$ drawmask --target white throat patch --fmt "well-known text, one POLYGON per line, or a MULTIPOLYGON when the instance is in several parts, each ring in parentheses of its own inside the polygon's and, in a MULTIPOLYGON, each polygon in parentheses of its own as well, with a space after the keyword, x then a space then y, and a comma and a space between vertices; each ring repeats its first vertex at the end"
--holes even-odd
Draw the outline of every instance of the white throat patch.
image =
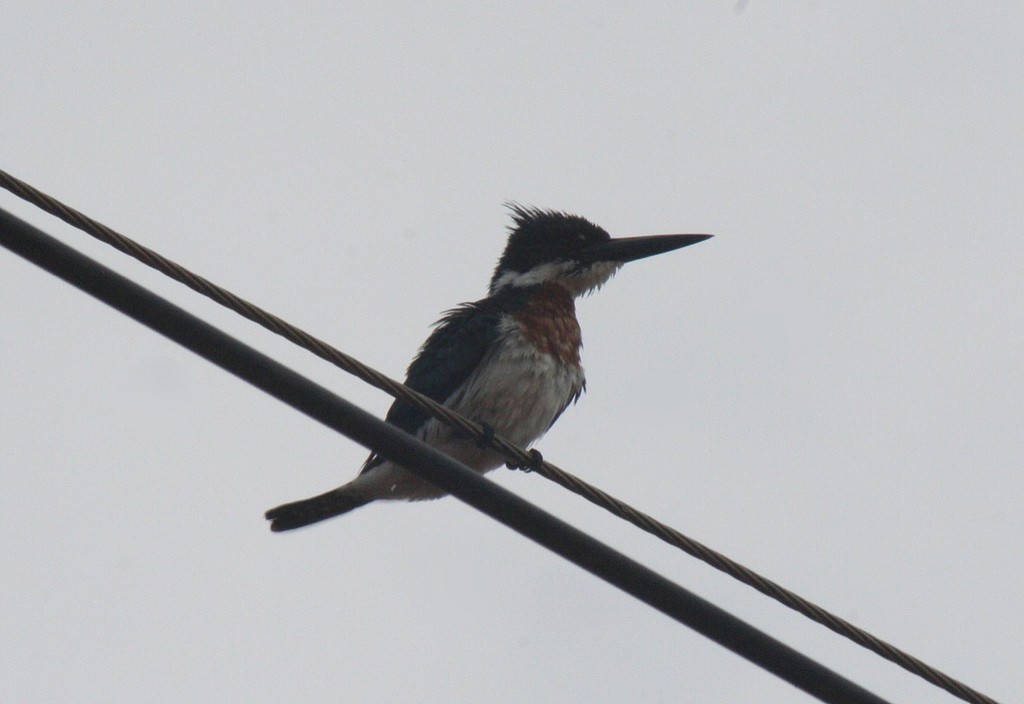
POLYGON ((520 287, 550 283, 557 283, 563 286, 574 296, 580 296, 599 288, 612 277, 621 266, 622 262, 600 262, 588 265, 578 272, 573 262, 548 262, 535 267, 526 272, 506 272, 496 279, 489 290, 492 295, 505 287, 520 287))

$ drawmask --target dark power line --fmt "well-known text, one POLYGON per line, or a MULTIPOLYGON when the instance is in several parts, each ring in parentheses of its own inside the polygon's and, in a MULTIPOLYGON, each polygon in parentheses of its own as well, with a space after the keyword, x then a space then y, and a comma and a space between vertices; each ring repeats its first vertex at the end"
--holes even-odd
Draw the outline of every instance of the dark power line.
POLYGON ((885 704, 885 700, 521 498, 237 340, 0 209, 0 244, 26 259, 327 426, 409 469, 470 505, 556 553, 822 701, 840 704, 885 704))

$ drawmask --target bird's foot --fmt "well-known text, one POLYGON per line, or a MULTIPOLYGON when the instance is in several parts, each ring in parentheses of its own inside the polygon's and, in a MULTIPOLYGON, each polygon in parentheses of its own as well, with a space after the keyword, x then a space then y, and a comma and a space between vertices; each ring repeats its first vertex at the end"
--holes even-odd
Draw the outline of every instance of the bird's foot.
POLYGON ((522 471, 527 473, 535 471, 540 469, 544 462, 543 456, 539 450, 531 449, 527 451, 531 457, 530 462, 523 464, 519 464, 510 460, 506 462, 506 467, 510 469, 522 471))
POLYGON ((476 442, 479 448, 484 449, 488 449, 495 438, 496 433, 495 429, 491 424, 484 422, 480 422, 482 436, 477 438, 476 442))

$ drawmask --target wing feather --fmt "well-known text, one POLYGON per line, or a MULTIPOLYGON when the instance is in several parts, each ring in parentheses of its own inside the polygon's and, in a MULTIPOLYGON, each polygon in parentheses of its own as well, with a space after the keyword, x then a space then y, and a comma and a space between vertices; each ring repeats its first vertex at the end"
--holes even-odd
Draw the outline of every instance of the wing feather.
MULTIPOLYGON (((500 317, 520 305, 526 292, 513 290, 508 293, 461 305, 445 313, 408 368, 405 384, 439 403, 444 403, 473 373, 498 339, 500 317)), ((386 421, 413 435, 430 418, 427 413, 397 398, 386 415, 386 421)), ((373 453, 362 468, 363 473, 382 463, 384 459, 373 453)))

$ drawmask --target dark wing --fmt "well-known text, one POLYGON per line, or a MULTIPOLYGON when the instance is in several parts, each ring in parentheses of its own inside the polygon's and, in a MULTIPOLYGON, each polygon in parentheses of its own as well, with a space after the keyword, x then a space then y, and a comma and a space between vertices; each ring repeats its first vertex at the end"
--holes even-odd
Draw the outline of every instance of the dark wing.
MULTIPOLYGON (((436 328, 423 345, 407 370, 406 385, 439 403, 444 403, 459 386, 466 382, 498 337, 498 324, 504 308, 501 301, 491 297, 477 302, 464 304, 447 312, 438 322, 436 328)), ((412 434, 430 417, 427 413, 399 399, 393 403, 386 416, 388 422, 412 434)), ((363 473, 380 464, 384 459, 372 454, 362 469, 363 473)))

